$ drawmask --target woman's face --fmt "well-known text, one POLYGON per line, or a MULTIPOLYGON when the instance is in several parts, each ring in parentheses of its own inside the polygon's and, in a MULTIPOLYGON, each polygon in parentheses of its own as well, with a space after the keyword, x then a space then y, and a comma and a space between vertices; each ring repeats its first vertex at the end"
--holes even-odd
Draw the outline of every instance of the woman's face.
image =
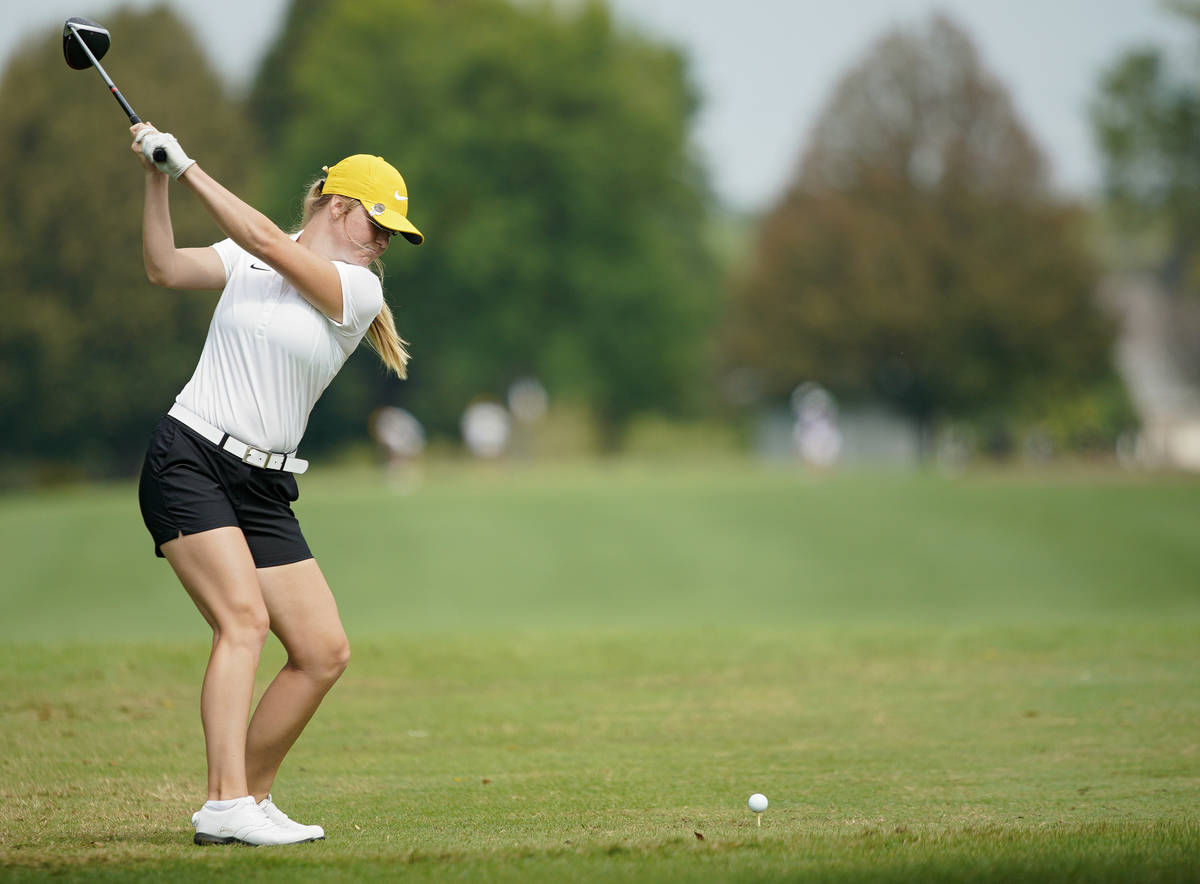
POLYGON ((340 230, 346 240, 351 262, 366 265, 380 257, 386 250, 394 233, 376 224, 358 200, 343 200, 340 207, 340 215, 335 221, 335 230, 340 230))

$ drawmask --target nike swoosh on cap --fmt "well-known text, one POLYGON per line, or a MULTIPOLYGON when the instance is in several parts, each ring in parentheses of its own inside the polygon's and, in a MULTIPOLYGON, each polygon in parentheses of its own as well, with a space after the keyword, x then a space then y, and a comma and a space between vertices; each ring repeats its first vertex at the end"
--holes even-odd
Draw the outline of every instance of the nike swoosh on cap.
POLYGON ((405 201, 409 198, 400 194, 398 190, 394 192, 394 196, 397 201, 405 201))

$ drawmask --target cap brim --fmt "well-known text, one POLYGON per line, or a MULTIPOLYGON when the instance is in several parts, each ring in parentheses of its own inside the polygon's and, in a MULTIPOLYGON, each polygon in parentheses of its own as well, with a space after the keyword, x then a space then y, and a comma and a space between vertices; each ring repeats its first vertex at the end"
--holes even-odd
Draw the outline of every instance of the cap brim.
MULTIPOLYGON (((370 215, 372 221, 378 225, 401 234, 411 243, 419 246, 424 240, 423 234, 402 213, 392 210, 386 210, 382 213, 377 215, 370 215)), ((364 208, 368 208, 365 202, 360 200, 363 204, 364 208)))

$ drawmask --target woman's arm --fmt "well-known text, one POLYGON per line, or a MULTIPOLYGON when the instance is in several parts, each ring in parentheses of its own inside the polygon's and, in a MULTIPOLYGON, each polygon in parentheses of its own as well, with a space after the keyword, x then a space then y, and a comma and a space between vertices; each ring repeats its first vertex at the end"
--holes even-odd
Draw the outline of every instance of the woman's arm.
MULTIPOLYGON (((145 194, 143 217, 143 254, 147 277, 152 283, 170 288, 200 290, 219 290, 224 287, 226 280, 224 265, 213 248, 193 248, 179 249, 175 247, 168 200, 168 180, 166 175, 157 171, 143 155, 136 143, 132 146, 146 171, 145 194)), ((130 128, 135 133, 149 124, 140 124, 130 128)))
POLYGON ((309 249, 296 243, 267 217, 226 189, 196 164, 191 164, 179 178, 194 192, 216 223, 235 243, 279 272, 315 307, 334 321, 341 322, 343 318, 343 295, 340 275, 332 263, 309 249))
POLYGON ((143 226, 143 254, 147 277, 154 284, 175 289, 200 290, 221 290, 227 281, 224 265, 212 247, 179 249, 175 247, 168 202, 166 176, 151 169, 147 174, 143 226))
MULTIPOLYGON (((343 322, 343 297, 341 277, 333 263, 294 241, 264 215, 234 195, 206 173, 184 152, 174 137, 154 130, 148 123, 132 127, 135 137, 134 147, 142 153, 143 163, 155 168, 149 157, 157 147, 163 147, 167 158, 161 165, 194 192, 220 229, 238 245, 273 268, 287 279, 307 301, 335 322, 343 322)), ((171 275, 189 276, 196 269, 197 256, 183 254, 192 250, 174 250, 171 275)), ((166 211, 165 174, 163 195, 160 207, 169 224, 169 215, 166 211)), ((155 249, 164 249, 160 242, 155 249)), ((222 286, 225 279, 222 265, 222 286)))

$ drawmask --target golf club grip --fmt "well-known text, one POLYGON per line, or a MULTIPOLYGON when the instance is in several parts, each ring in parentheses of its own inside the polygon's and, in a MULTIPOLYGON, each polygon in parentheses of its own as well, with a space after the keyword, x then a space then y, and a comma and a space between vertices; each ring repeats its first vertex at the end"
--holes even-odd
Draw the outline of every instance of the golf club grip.
MULTIPOLYGON (((160 147, 154 150, 152 154, 153 161, 157 163, 161 163, 165 161, 167 156, 164 148, 160 147)), ((128 115, 131 123, 138 124, 142 122, 138 115, 130 110, 128 115)), ((125 102, 121 101, 124 106, 128 106, 125 102)))

